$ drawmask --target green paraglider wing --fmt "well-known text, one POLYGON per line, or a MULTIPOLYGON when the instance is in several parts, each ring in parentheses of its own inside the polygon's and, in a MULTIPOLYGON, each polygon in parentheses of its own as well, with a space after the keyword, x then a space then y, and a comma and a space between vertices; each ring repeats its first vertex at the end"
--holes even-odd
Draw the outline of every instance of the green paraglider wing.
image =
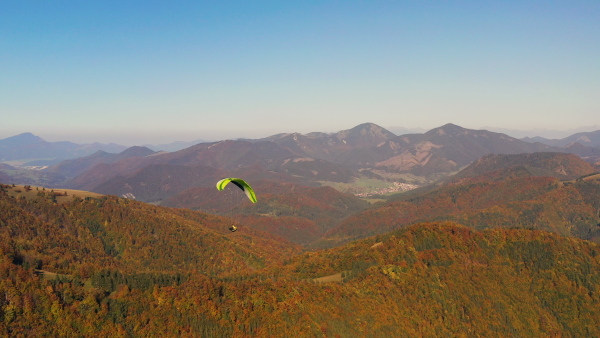
POLYGON ((250 200, 251 202, 256 203, 257 201, 256 195, 250 185, 245 182, 244 180, 237 178, 225 178, 216 183, 216 187, 219 191, 223 190, 227 184, 232 183, 238 187, 245 192, 245 193, 250 200))

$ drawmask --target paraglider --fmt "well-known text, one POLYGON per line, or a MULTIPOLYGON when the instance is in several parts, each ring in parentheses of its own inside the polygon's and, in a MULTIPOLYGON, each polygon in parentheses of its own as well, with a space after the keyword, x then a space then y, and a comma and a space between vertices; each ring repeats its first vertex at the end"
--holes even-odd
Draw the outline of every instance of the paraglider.
POLYGON ((219 191, 223 190, 227 184, 232 183, 238 187, 243 191, 244 191, 247 196, 250 200, 251 202, 256 203, 257 201, 256 195, 250 185, 245 182, 244 180, 237 178, 225 178, 216 183, 216 187, 219 191))
MULTIPOLYGON (((217 182, 216 187, 220 192, 230 183, 232 183, 245 192, 246 196, 249 198, 252 203, 256 203, 257 201, 256 195, 250 185, 243 180, 238 178, 225 178, 217 182)), ((232 232, 237 231, 237 226, 233 225, 228 229, 232 232)))

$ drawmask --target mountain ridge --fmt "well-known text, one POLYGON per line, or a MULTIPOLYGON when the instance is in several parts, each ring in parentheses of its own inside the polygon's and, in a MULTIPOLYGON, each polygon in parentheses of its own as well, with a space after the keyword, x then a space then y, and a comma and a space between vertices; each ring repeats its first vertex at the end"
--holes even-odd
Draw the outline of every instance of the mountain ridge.
POLYGON ((82 145, 67 141, 55 142, 47 142, 40 137, 27 132, 0 140, 0 161, 24 160, 41 159, 51 159, 55 158, 68 159, 89 155, 99 150, 111 152, 124 150, 126 147, 114 144, 105 144, 95 143, 82 145))
POLYGON ((595 131, 587 132, 581 132, 565 137, 561 139, 549 139, 542 137, 526 137, 521 139, 528 142, 538 142, 553 146, 564 147, 574 143, 578 143, 587 146, 591 147, 596 148, 600 147, 600 129, 595 131))

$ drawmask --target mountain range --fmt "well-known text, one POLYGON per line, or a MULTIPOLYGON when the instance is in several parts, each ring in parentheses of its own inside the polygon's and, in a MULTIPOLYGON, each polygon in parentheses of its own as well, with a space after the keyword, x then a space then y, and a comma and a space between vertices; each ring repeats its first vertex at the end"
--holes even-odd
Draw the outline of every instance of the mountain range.
MULTIPOLYGON (((160 156, 162 162, 174 164, 183 164, 208 160, 211 166, 227 166, 226 161, 238 161, 231 149, 237 148, 235 152, 247 151, 249 156, 244 163, 235 162, 238 167, 248 166, 248 161, 253 161, 261 157, 269 157, 269 165, 283 171, 292 172, 295 176, 294 170, 317 172, 316 176, 321 175, 330 176, 320 180, 346 181, 360 175, 350 170, 367 171, 374 174, 381 173, 408 173, 423 177, 434 177, 438 174, 455 171, 484 155, 491 153, 520 153, 542 151, 558 151, 569 152, 565 149, 534 143, 524 142, 499 133, 471 130, 450 124, 434 129, 422 134, 411 134, 398 136, 372 123, 366 123, 351 129, 332 134, 321 133, 299 134, 281 134, 258 140, 225 141, 199 144, 185 149, 160 156), (311 167, 324 166, 327 161, 333 170, 315 170, 311 167), (192 152, 198 152, 197 159, 193 158, 192 152), (337 171, 345 168, 347 172, 343 174, 337 171), (231 158, 225 159, 223 154, 231 158), (299 158, 309 159, 304 161, 299 158)), ((106 155, 101 153, 79 161, 97 164, 103 161, 97 158, 106 155)), ((11 148, 5 144, 5 148, 16 154, 23 144, 11 148)), ((73 173, 82 173, 75 170, 65 169, 66 177, 71 178, 73 173)), ((64 163, 61 167, 76 166, 71 163, 64 163)), ((261 163, 261 167, 271 169, 267 164, 261 163)), ((55 166, 51 171, 60 172, 55 166)))
MULTIPOLYGON (((119 153, 128 147, 112 143, 108 144, 95 143, 91 144, 76 144, 68 141, 60 142, 48 142, 30 133, 24 133, 0 140, 0 161, 19 161, 23 163, 38 160, 30 165, 42 165, 41 159, 46 159, 46 164, 59 161, 63 159, 71 159, 90 155, 99 150, 110 153, 119 153)), ((288 138, 295 139, 290 143, 297 143, 296 146, 306 146, 311 145, 319 147, 328 142, 329 146, 333 146, 338 142, 351 142, 348 146, 364 147, 365 143, 371 146, 375 145, 370 141, 382 141, 406 135, 419 135, 427 133, 410 133, 413 129, 394 127, 395 134, 372 123, 365 123, 354 128, 336 133, 328 133, 316 132, 303 135, 296 133, 275 135, 261 140, 268 140, 283 144, 289 144, 288 138), (350 140, 354 140, 362 144, 354 144, 350 140)), ((593 132, 581 132, 562 139, 548 139, 541 137, 526 137, 521 140, 531 143, 537 142, 552 146, 561 147, 576 143, 589 147, 596 148, 600 147, 599 131, 593 132)), ((210 142, 199 139, 191 142, 173 142, 168 144, 152 145, 144 145, 144 147, 157 151, 164 151, 171 152, 181 150, 200 143, 210 143, 210 142)), ((319 154, 318 149, 306 149, 310 152, 319 154)), ((443 127, 449 128, 453 125, 449 124, 443 127)))
POLYGON ((75 158, 88 155, 100 150, 111 152, 119 152, 125 150, 126 147, 112 143, 106 144, 95 143, 82 145, 66 141, 60 142, 48 142, 39 137, 29 133, 25 133, 0 140, 0 161, 14 161, 29 162, 36 160, 32 165, 47 165, 63 159, 75 158))
MULTIPOLYGON (((570 148, 562 148, 536 143, 531 143, 515 139, 502 134, 466 129, 450 124, 419 134, 397 136, 375 124, 367 123, 335 134, 313 133, 305 135, 299 134, 281 134, 258 140, 232 140, 199 144, 176 152, 166 153, 154 153, 148 156, 123 159, 119 161, 96 163, 93 158, 80 160, 86 164, 77 165, 88 169, 62 183, 69 187, 87 190, 99 189, 103 193, 123 194, 130 193, 148 202, 137 190, 140 184, 154 184, 147 180, 139 183, 136 174, 149 172, 146 167, 157 165, 190 166, 200 165, 220 170, 220 175, 243 176, 252 180, 264 178, 315 186, 332 183, 357 188, 355 182, 370 180, 382 182, 396 181, 409 183, 426 184, 451 174, 483 156, 491 153, 502 154, 511 154, 541 152, 568 152, 570 148), (102 184, 111 184, 114 190, 103 189, 102 184), (126 180, 116 189, 115 180, 126 180)), ((75 164, 64 163, 59 171, 55 165, 47 170, 52 173, 75 172, 71 167, 75 164)), ((190 179, 187 183, 191 188, 200 184, 190 179)), ((595 163, 596 157, 585 157, 590 162, 595 163)))
MULTIPOLYGON (((44 166, 59 163, 60 161, 88 156, 93 154, 98 151, 108 153, 120 153, 129 147, 114 143, 104 144, 96 142, 89 144, 79 144, 67 141, 55 142, 49 142, 31 133, 28 132, 3 139, 0 139, 0 162, 14 161, 29 166, 44 166)), ((142 146, 156 151, 177 151, 206 141, 200 139, 190 142, 185 142, 179 141, 166 144, 150 145, 152 144, 142 146)))

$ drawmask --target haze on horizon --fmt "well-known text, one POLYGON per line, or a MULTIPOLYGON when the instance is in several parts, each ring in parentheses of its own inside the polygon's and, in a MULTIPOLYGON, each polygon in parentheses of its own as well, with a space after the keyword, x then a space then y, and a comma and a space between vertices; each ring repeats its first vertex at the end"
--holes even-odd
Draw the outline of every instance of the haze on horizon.
POLYGON ((173 3, 103 1, 94 3, 74 1, 32 3, 13 1, 0 4, 0 139, 29 131, 49 141, 144 143, 262 137, 282 132, 337 132, 369 121, 386 128, 399 127, 428 130, 450 122, 471 129, 539 130, 560 131, 600 125, 600 1, 511 1, 497 2, 463 1, 455 5, 442 1, 421 2, 359 1, 248 2, 236 1, 213 3, 188 1, 173 3))

